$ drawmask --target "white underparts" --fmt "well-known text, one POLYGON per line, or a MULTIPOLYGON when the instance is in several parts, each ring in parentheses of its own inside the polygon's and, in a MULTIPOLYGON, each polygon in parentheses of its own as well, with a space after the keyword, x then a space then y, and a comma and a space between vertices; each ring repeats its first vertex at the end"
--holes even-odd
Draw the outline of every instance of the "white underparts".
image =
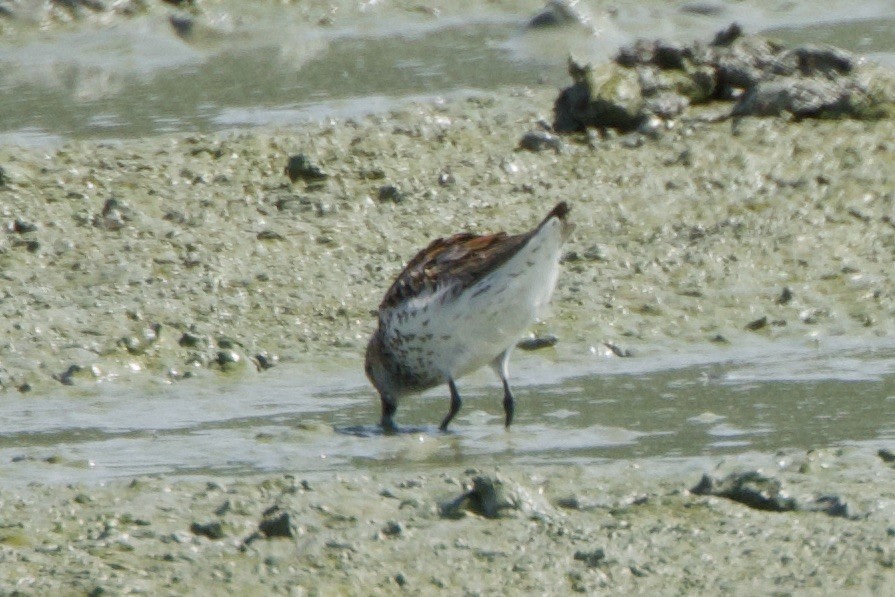
POLYGON ((423 377, 458 378, 494 361, 496 357, 515 344, 537 318, 549 301, 556 284, 563 238, 562 223, 556 217, 546 222, 530 240, 512 258, 471 286, 458 293, 458 286, 448 283, 431 292, 410 300, 391 314, 385 333, 390 343, 394 342, 395 356, 401 359, 407 368, 423 377))

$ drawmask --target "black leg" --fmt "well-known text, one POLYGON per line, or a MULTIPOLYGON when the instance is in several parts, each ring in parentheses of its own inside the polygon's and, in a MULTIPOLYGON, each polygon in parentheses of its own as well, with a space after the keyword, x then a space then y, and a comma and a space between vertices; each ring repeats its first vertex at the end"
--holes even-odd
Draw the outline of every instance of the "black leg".
POLYGON ((440 431, 446 431, 449 424, 454 417, 459 411, 462 404, 462 400, 457 389, 455 382, 451 378, 448 383, 451 395, 450 409, 447 415, 442 422, 440 426, 440 431))
POLYGON ((492 361, 491 366, 502 382, 504 391, 503 405, 505 414, 505 427, 508 429, 511 425, 513 420, 515 407, 514 397, 508 382, 508 366, 509 358, 513 347, 512 345, 492 361))
POLYGON ((512 423, 514 414, 514 397, 513 395, 507 379, 503 378, 504 397, 503 401, 503 405, 505 413, 505 426, 508 430, 512 423))
POLYGON ((393 417, 397 409, 396 403, 381 396, 382 415, 381 422, 382 429, 387 433, 393 433, 398 431, 397 426, 394 424, 393 417))

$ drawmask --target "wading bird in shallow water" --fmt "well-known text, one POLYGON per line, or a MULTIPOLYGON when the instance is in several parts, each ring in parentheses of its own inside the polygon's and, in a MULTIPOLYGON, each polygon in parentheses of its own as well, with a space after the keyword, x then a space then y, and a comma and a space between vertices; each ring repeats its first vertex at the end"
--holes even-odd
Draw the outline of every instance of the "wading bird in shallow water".
POLYGON ((446 383, 450 391, 450 408, 439 429, 445 430, 462 405, 455 381, 489 363, 503 383, 506 428, 512 424, 514 410, 514 398, 508 382, 508 363, 511 352, 521 335, 536 319, 540 310, 549 302, 557 280, 562 246, 574 226, 567 220, 570 209, 567 203, 560 201, 534 229, 516 236, 502 232, 490 235, 459 234, 435 240, 413 258, 389 288, 379 308, 379 324, 366 349, 365 373, 380 395, 382 410, 381 426, 388 432, 397 430, 393 418, 399 402, 404 396, 446 383))

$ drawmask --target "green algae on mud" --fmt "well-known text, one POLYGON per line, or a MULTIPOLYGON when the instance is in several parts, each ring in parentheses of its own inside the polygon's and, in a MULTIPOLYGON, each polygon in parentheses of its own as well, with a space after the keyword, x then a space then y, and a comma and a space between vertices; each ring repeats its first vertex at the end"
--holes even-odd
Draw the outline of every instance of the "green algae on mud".
POLYGON ((895 286, 890 272, 895 238, 895 125, 890 119, 877 122, 744 119, 735 125, 712 122, 711 108, 682 120, 655 140, 638 137, 570 137, 561 153, 517 151, 518 140, 546 113, 553 91, 523 89, 450 102, 415 105, 394 113, 279 130, 202 136, 178 135, 115 143, 73 142, 54 150, 0 149, 4 174, 0 270, 3 280, 0 308, 0 387, 7 390, 135 376, 176 379, 238 360, 237 372, 256 369, 252 363, 359 355, 381 295, 402 264, 430 239, 458 231, 524 230, 560 198, 571 202, 577 229, 570 243, 546 327, 566 346, 581 352, 608 339, 633 348, 642 343, 724 341, 734 343, 745 334, 806 338, 846 334, 885 336, 895 332, 895 286), (292 184, 282 172, 290 155, 302 153, 329 176, 324 180, 292 184))

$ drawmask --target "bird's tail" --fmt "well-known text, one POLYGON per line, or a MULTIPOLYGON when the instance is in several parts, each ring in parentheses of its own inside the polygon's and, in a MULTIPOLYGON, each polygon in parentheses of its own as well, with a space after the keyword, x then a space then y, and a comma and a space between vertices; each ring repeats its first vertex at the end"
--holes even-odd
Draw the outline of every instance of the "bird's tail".
POLYGON ((572 209, 566 201, 559 201, 553 208, 539 225, 538 228, 544 225, 553 218, 559 219, 563 226, 562 230, 563 240, 567 239, 574 228, 574 224, 568 220, 568 215, 572 209))

